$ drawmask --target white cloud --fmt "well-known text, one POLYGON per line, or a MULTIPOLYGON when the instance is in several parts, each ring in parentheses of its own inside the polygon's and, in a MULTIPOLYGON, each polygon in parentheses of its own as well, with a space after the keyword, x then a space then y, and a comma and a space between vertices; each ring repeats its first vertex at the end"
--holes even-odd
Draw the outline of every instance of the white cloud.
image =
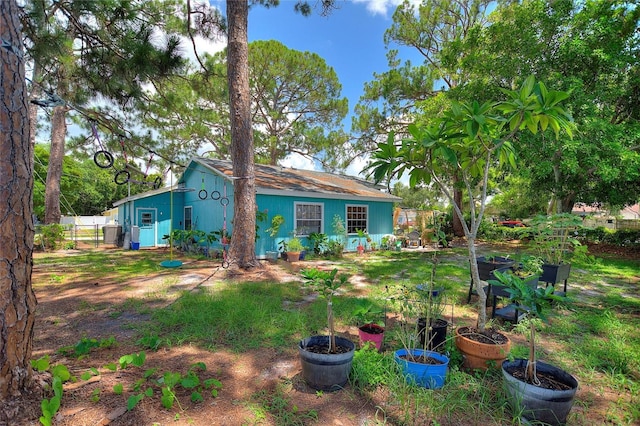
MULTIPOLYGON (((398 6, 403 3, 403 0, 354 0, 355 3, 362 3, 366 4, 366 9, 374 15, 378 14, 384 16, 388 16, 393 13, 398 6)), ((421 0, 412 0, 409 2, 418 5, 421 3, 421 0)))
POLYGON ((313 161, 309 159, 298 154, 292 153, 294 154, 288 154, 280 163, 281 166, 304 170, 318 170, 315 165, 313 161))

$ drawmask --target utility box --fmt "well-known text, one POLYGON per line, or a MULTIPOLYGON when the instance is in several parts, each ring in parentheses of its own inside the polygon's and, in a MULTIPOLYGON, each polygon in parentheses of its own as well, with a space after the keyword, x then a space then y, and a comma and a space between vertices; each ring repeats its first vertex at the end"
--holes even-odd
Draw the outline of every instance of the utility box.
POLYGON ((102 227, 103 235, 103 241, 105 245, 109 245, 122 246, 122 225, 106 225, 102 227))
POLYGON ((139 226, 132 226, 131 229, 131 242, 138 243, 140 242, 140 230, 139 226))

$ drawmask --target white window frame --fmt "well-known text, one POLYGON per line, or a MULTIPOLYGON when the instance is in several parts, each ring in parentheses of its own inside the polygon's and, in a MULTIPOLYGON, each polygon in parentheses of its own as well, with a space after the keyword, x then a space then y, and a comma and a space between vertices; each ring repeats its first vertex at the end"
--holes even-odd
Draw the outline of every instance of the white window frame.
POLYGON ((345 225, 348 235, 357 235, 356 229, 361 229, 368 232, 369 214, 369 205, 365 204, 347 204, 345 207, 345 219, 346 217, 345 225), (349 217, 349 208, 360 208, 364 209, 365 217, 365 227, 350 225, 350 222, 355 221, 361 221, 361 219, 354 219, 349 217))
POLYGON ((192 206, 184 206, 183 215, 183 229, 186 230, 191 230, 193 226, 193 210, 192 206), (187 226, 187 217, 188 217, 189 226, 188 228, 187 226), (189 211, 189 214, 187 215, 187 211, 189 211))
POLYGON ((300 220, 305 220, 314 221, 319 220, 320 230, 317 232, 322 233, 324 232, 324 204, 316 202, 294 202, 294 223, 296 235, 304 237, 310 235, 306 231, 305 227, 299 227, 298 222, 300 220), (320 218, 316 219, 298 218, 298 206, 320 206, 320 218))

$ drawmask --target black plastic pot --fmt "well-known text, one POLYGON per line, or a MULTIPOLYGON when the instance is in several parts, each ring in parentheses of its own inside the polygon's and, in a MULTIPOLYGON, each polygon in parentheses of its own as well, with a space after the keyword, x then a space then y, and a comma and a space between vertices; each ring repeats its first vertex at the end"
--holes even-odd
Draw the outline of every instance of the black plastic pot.
POLYGON ((312 336, 299 341, 299 352, 301 361, 303 378, 308 385, 314 389, 325 391, 336 391, 342 389, 348 380, 351 369, 355 348, 355 344, 348 339, 336 336, 336 345, 343 347, 348 348, 348 352, 344 353, 330 354, 320 354, 307 351, 305 347, 316 345, 329 346, 329 336, 312 336))
POLYGON ((448 322, 442 319, 435 320, 432 326, 428 331, 426 342, 425 339, 425 334, 426 322, 425 318, 419 318, 417 324, 419 337, 421 344, 421 348, 425 348, 425 344, 427 350, 436 351, 444 351, 444 344, 447 334, 448 322))
POLYGON ((558 381, 570 387, 568 390, 554 390, 542 388, 524 382, 516 378, 511 374, 514 370, 526 368, 527 359, 516 359, 512 361, 505 361, 502 365, 502 371, 507 398, 515 413, 520 413, 526 420, 538 422, 554 426, 563 425, 573 405, 574 398, 578 387, 578 382, 574 377, 563 370, 554 366, 540 361, 536 363, 538 373, 551 374, 558 381))

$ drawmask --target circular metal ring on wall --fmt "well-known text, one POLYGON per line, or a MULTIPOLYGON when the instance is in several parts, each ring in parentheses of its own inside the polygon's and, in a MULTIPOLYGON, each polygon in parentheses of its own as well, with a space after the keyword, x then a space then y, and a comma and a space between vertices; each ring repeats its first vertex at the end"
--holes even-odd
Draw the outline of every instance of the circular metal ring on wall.
POLYGON ((220 204, 223 206, 227 206, 229 203, 230 202, 228 197, 222 197, 220 200, 220 204))
POLYGON ((218 191, 213 191, 211 194, 211 198, 214 200, 219 200, 221 196, 220 192, 218 191))
POLYGON ((205 200, 206 199, 208 194, 206 190, 205 189, 201 189, 198 194, 198 195, 201 200, 205 200))

